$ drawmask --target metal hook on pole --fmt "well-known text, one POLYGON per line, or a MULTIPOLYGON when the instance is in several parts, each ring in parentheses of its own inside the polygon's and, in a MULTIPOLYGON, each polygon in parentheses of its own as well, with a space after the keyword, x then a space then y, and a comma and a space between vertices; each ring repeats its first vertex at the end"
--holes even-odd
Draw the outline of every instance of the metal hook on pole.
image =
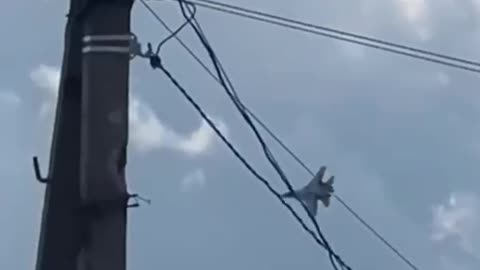
POLYGON ((44 177, 42 176, 39 164, 38 158, 39 157, 35 156, 33 158, 33 163, 34 171, 36 178, 40 183, 44 183, 44 184, 48 183, 48 177, 44 177))

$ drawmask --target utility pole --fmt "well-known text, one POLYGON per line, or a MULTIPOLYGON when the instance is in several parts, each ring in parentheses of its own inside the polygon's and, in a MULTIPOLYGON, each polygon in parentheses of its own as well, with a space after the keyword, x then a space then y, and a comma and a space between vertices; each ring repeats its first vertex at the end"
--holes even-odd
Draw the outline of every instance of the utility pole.
POLYGON ((128 200, 130 196, 127 191, 125 177, 126 155, 128 136, 128 105, 130 46, 132 38, 130 27, 130 16, 133 0, 118 0, 100 1, 90 0, 90 7, 85 17, 83 44, 83 61, 81 137, 80 185, 83 216, 85 220, 85 241, 82 246, 82 251, 79 259, 80 269, 97 270, 124 270, 126 266, 126 228, 128 200))
POLYGON ((78 252, 79 220, 76 211, 80 202, 79 185, 80 151, 80 129, 82 78, 81 63, 81 43, 83 32, 82 20, 77 16, 84 0, 71 0, 69 13, 65 31, 64 51, 58 98, 52 140, 48 173, 46 177, 41 175, 37 157, 34 158, 34 166, 37 180, 46 184, 46 187, 37 255, 36 270, 65 270, 75 269, 76 259, 78 252))
POLYGON ((133 0, 71 0, 69 16, 65 32, 65 44, 60 85, 51 151, 51 156, 48 176, 44 178, 39 171, 38 161, 34 157, 34 165, 37 179, 47 185, 46 189, 37 259, 36 270, 126 270, 126 211, 129 195, 127 191, 125 177, 126 153, 128 138, 128 96, 130 49, 131 34, 130 27, 130 16, 133 0))

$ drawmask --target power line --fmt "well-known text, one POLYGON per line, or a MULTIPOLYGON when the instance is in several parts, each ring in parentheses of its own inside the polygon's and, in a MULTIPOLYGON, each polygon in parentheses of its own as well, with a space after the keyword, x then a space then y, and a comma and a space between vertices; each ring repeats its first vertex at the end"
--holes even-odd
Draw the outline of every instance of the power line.
MULTIPOLYGON (((289 191, 293 193, 295 198, 299 201, 313 223, 329 254, 329 258, 334 268, 337 269, 335 261, 337 261, 341 266, 343 268, 351 269, 335 254, 326 239, 323 235, 315 218, 307 208, 303 201, 299 199, 295 192, 293 192, 293 188, 285 173, 283 171, 272 153, 254 124, 250 118, 249 114, 245 111, 245 107, 241 101, 230 79, 210 44, 198 21, 194 17, 193 22, 190 25, 197 35, 207 52, 212 62, 223 87, 229 97, 254 133, 262 148, 266 157, 287 187, 289 191)), ((179 0, 180 8, 185 19, 189 19, 187 15, 183 0, 179 0)), ((189 3, 185 6, 188 8, 191 4, 195 8, 194 4, 189 3)))
POLYGON ((279 20, 285 21, 290 23, 295 24, 301 25, 309 28, 313 28, 346 36, 364 40, 388 46, 406 50, 423 54, 458 62, 479 67, 480 67, 480 62, 465 59, 431 51, 417 48, 384 40, 377 38, 370 37, 341 30, 329 27, 322 26, 304 22, 280 16, 241 7, 215 1, 209 0, 191 0, 195 1, 207 3, 214 5, 222 6, 227 8, 239 10, 244 12, 279 20))
MULTIPOLYGON (((249 114, 244 112, 243 107, 233 88, 233 86, 207 40, 197 21, 194 19, 195 24, 191 23, 190 24, 197 34, 200 40, 207 50, 214 64, 221 82, 226 91, 249 125, 251 126, 260 142, 267 158, 290 190, 293 191, 293 188, 273 156, 269 149, 264 142, 261 136, 249 118, 249 114), (228 83, 232 89, 231 92, 222 77, 225 76, 228 83)), ((162 65, 158 54, 151 54, 151 58, 150 62, 152 67, 161 69, 170 79, 197 110, 227 145, 249 170, 258 178, 259 176, 246 162, 225 138, 202 111, 200 107, 195 102, 166 69, 162 65)), ((330 260, 334 268, 338 270, 336 263, 338 263, 342 269, 352 270, 333 250, 323 235, 315 219, 302 201, 297 197, 298 200, 301 204, 314 224, 321 241, 317 237, 314 233, 312 233, 291 207, 287 207, 301 224, 303 228, 307 230, 315 238, 317 242, 328 251, 330 260)), ((195 10, 192 12, 189 8, 190 16, 187 15, 182 1, 179 1, 182 13, 187 21, 190 21, 194 14, 195 10)), ((285 206, 289 206, 278 193, 270 187, 268 182, 264 178, 262 182, 280 199, 285 206)), ((141 0, 144 5, 148 7, 148 4, 141 0)), ((155 13, 151 8, 148 8, 149 11, 155 13)), ((160 18, 157 14, 156 19, 160 18)), ((151 45, 149 49, 151 53, 151 45)))
MULTIPOLYGON (((414 265, 410 260, 391 244, 379 233, 370 225, 352 208, 339 196, 335 194, 335 197, 350 214, 351 214, 382 242, 403 261, 411 268, 415 270, 420 269, 414 265)), ((248 107, 244 106, 245 111, 247 111, 254 120, 286 151, 308 172, 313 175, 313 171, 284 143, 272 132, 264 122, 251 111, 248 107)), ((173 36, 189 54, 196 60, 209 75, 221 85, 222 85, 221 81, 216 76, 206 65, 178 36, 173 36)), ((146 5, 149 10, 157 19, 169 32, 173 32, 165 22, 157 15, 153 9, 147 5, 146 5)))
MULTIPOLYGON (((334 198, 341 203, 343 207, 361 223, 365 227, 393 252, 403 261, 413 269, 418 270, 418 268, 404 255, 387 240, 374 228, 365 220, 353 209, 338 195, 334 194, 334 198)), ((297 154, 290 149, 267 125, 251 112, 252 116, 256 121, 288 154, 311 175, 314 176, 314 172, 299 158, 297 154)))
MULTIPOLYGON (((295 20, 262 12, 231 5, 208 0, 184 0, 195 5, 205 8, 230 14, 283 27, 304 32, 351 43, 384 51, 446 66, 476 73, 480 73, 480 69, 475 67, 480 67, 480 62, 473 61, 412 47, 352 33, 322 26, 295 20)), ((169 0, 173 2, 178 0, 169 0)))
MULTIPOLYGON (((239 97, 230 79, 210 44, 198 21, 194 18, 193 20, 194 24, 190 23, 190 25, 197 35, 207 51, 213 63, 221 83, 227 94, 230 98, 247 123, 254 133, 262 148, 266 157, 287 187, 289 191, 293 193, 295 198, 299 201, 313 223, 329 254, 329 258, 334 268, 337 269, 335 260, 339 263, 342 268, 350 269, 333 251, 329 244, 323 235, 316 220, 312 214, 307 208, 303 201, 298 198, 297 194, 293 192, 293 188, 285 173, 283 171, 272 153, 254 124, 239 97)), ((179 0, 180 8, 185 19, 188 19, 184 5, 185 1, 179 0)), ((189 2, 186 7, 190 5, 195 6, 189 2)))
POLYGON ((302 219, 295 211, 281 196, 281 194, 276 191, 265 178, 258 173, 246 160, 238 151, 226 138, 218 128, 195 101, 181 85, 176 80, 167 69, 162 66, 159 67, 169 79, 179 90, 182 94, 197 111, 227 146, 241 162, 256 178, 260 180, 275 197, 284 205, 301 225, 303 229, 309 233, 314 239, 316 243, 325 248, 325 245, 317 236, 305 223, 302 219))
POLYGON ((315 240, 320 246, 325 247, 325 245, 316 235, 312 230, 308 228, 305 223, 302 219, 295 211, 281 196, 281 194, 276 191, 265 178, 258 173, 239 152, 231 143, 213 122, 206 114, 203 110, 181 85, 178 82, 173 76, 163 65, 155 66, 163 71, 170 80, 179 90, 182 94, 197 111, 201 116, 221 139, 233 153, 250 172, 265 185, 270 192, 281 201, 281 203, 285 206, 301 225, 305 231, 307 231, 315 240))

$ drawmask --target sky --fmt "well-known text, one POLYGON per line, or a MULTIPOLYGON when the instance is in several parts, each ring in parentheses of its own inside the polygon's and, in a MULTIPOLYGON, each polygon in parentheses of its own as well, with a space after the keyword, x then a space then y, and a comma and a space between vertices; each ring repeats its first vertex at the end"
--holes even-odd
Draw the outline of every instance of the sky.
MULTIPOLYGON (((335 190, 348 204, 421 269, 470 270, 480 268, 480 140, 478 75, 412 59, 205 10, 199 9, 197 17, 245 103, 314 170, 323 165, 336 177, 335 190)), ((326 252, 315 244, 281 205, 233 156, 161 72, 152 70, 144 58, 131 61, 130 137, 127 172, 129 190, 152 200, 151 204, 130 211, 128 225, 128 269, 276 269, 307 268, 330 269, 326 252)), ((6 38, 0 53, 0 178, 3 185, 0 191, 0 269, 34 269, 42 206, 45 187, 34 180, 31 156, 38 155, 44 172, 47 164, 59 78, 67 4, 57 0, 6 1, 0 11, 0 31, 6 38)), ((327 26, 475 60, 480 58, 480 0, 363 0, 355 1, 271 0, 227 0, 235 4, 327 26)), ((222 90, 174 40, 161 49, 164 64, 201 105, 253 165, 281 192, 286 188, 262 155, 259 145, 222 90)), ((332 246, 353 269, 409 269, 375 238, 337 202, 333 201, 329 208, 319 207, 317 220, 332 246)), ((168 34, 138 2, 132 10, 132 30, 142 42, 159 42, 168 34)), ((269 139, 272 148, 295 188, 309 182, 309 175, 269 139)), ((161 1, 150 5, 173 27, 183 21, 176 4, 161 1)), ((207 55, 189 28, 179 35, 204 59, 207 55)))

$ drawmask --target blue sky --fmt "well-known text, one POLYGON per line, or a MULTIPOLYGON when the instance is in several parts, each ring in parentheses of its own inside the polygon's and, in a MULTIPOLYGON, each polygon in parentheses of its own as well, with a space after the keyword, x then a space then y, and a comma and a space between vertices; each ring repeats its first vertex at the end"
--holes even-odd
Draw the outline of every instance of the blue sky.
MULTIPOLYGON (((200 9, 198 17, 244 101, 314 169, 325 164, 336 177, 336 191, 371 224, 422 269, 468 270, 480 267, 480 170, 480 126, 478 122, 480 98, 477 75, 343 43, 200 9)), ((136 59, 131 64, 131 119, 128 177, 129 190, 153 199, 152 205, 132 210, 129 217, 128 269, 153 269, 165 267, 172 269, 289 269, 293 267, 321 268, 328 265, 327 256, 301 229, 287 212, 232 156, 161 73, 150 69, 147 61, 136 59)), ((3 184, 0 194, 0 269, 32 269, 35 262, 44 187, 34 180, 30 156, 39 155, 44 169, 47 163, 67 7, 64 1, 46 0, 6 1, 0 11, 0 31, 6 37, 0 52, 0 122, 2 126, 0 145, 0 178, 3 184)), ((350 1, 228 0, 235 4, 472 59, 480 59, 480 0, 370 0, 350 1)), ((256 167, 282 192, 284 186, 263 158, 259 146, 220 88, 173 40, 163 48, 163 62, 201 104, 256 167)), ((320 208, 317 220, 334 248, 353 269, 408 269, 335 201, 328 209, 320 208)), ((142 6, 134 6, 132 28, 142 42, 157 42, 168 35, 142 6)), ((309 176, 272 142, 272 147, 295 186, 303 186, 309 176)), ((152 5, 171 26, 183 22, 176 4, 160 2, 152 5)), ((206 60, 206 56, 191 30, 187 30, 180 36, 206 60)))

